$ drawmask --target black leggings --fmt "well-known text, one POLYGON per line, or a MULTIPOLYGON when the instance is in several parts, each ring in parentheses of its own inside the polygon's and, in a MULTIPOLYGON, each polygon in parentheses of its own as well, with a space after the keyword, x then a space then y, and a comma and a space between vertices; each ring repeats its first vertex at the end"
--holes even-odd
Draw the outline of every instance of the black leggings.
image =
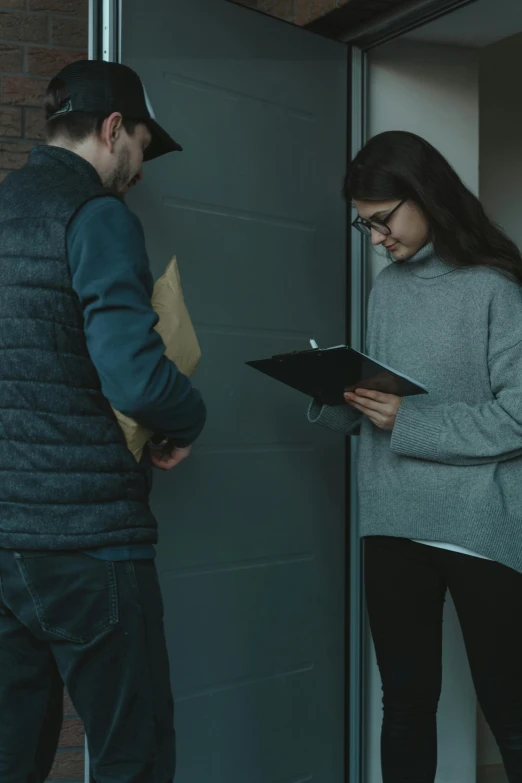
POLYGON ((442 680, 442 619, 446 590, 450 591, 460 621, 478 699, 499 746, 510 783, 522 783, 522 574, 497 563, 400 539, 385 537, 370 537, 365 540, 366 595, 372 634, 383 685, 384 714, 381 745, 383 783, 434 783, 437 757, 436 715, 442 680))

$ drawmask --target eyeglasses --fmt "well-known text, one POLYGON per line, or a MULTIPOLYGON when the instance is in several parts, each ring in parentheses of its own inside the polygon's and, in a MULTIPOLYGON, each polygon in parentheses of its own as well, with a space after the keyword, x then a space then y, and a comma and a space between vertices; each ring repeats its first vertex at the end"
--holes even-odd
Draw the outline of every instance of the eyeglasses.
POLYGON ((396 211, 404 204, 406 199, 404 199, 383 219, 369 221, 359 216, 353 221, 352 226, 366 236, 370 236, 372 229, 383 235, 388 235, 392 233, 388 223, 396 211))

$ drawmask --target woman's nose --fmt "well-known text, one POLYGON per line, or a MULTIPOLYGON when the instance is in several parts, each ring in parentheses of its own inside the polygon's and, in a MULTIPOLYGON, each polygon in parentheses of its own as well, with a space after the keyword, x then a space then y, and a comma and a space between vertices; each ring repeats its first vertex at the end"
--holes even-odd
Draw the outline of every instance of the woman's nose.
POLYGON ((374 228, 372 226, 371 231, 371 242, 374 247, 383 243, 385 239, 385 234, 383 234, 378 231, 374 228))

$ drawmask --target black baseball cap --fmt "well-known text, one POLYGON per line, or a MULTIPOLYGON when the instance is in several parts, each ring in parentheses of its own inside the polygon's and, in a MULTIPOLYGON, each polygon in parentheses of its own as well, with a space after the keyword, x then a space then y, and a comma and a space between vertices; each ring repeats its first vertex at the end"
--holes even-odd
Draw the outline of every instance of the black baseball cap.
POLYGON ((127 66, 118 63, 94 60, 81 60, 67 66, 54 77, 63 81, 67 89, 67 96, 58 111, 47 119, 71 112, 79 112, 103 114, 109 115, 114 112, 119 112, 125 118, 141 121, 147 125, 152 137, 151 143, 145 152, 144 160, 148 161, 173 151, 181 151, 182 147, 157 123, 154 113, 142 82, 137 73, 127 66))

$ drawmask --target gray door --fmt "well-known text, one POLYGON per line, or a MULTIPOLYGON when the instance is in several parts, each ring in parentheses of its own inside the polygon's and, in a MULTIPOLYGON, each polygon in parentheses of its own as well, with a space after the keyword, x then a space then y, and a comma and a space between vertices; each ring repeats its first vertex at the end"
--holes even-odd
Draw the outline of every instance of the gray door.
POLYGON ((307 347, 310 336, 323 345, 344 343, 346 316, 346 216, 340 193, 346 161, 347 61, 346 47, 221 0, 124 0, 121 60, 140 71, 157 116, 186 150, 146 165, 144 181, 129 201, 144 223, 154 274, 159 275, 174 252, 178 257, 186 298, 200 338, 203 357, 195 379, 208 404, 208 425, 190 460, 170 474, 157 474, 152 503, 160 524, 158 563, 165 605, 165 621, 175 695, 179 761, 177 783, 340 783, 344 779, 345 601, 345 461, 343 440, 306 422, 307 399, 246 367, 244 361, 307 347))

